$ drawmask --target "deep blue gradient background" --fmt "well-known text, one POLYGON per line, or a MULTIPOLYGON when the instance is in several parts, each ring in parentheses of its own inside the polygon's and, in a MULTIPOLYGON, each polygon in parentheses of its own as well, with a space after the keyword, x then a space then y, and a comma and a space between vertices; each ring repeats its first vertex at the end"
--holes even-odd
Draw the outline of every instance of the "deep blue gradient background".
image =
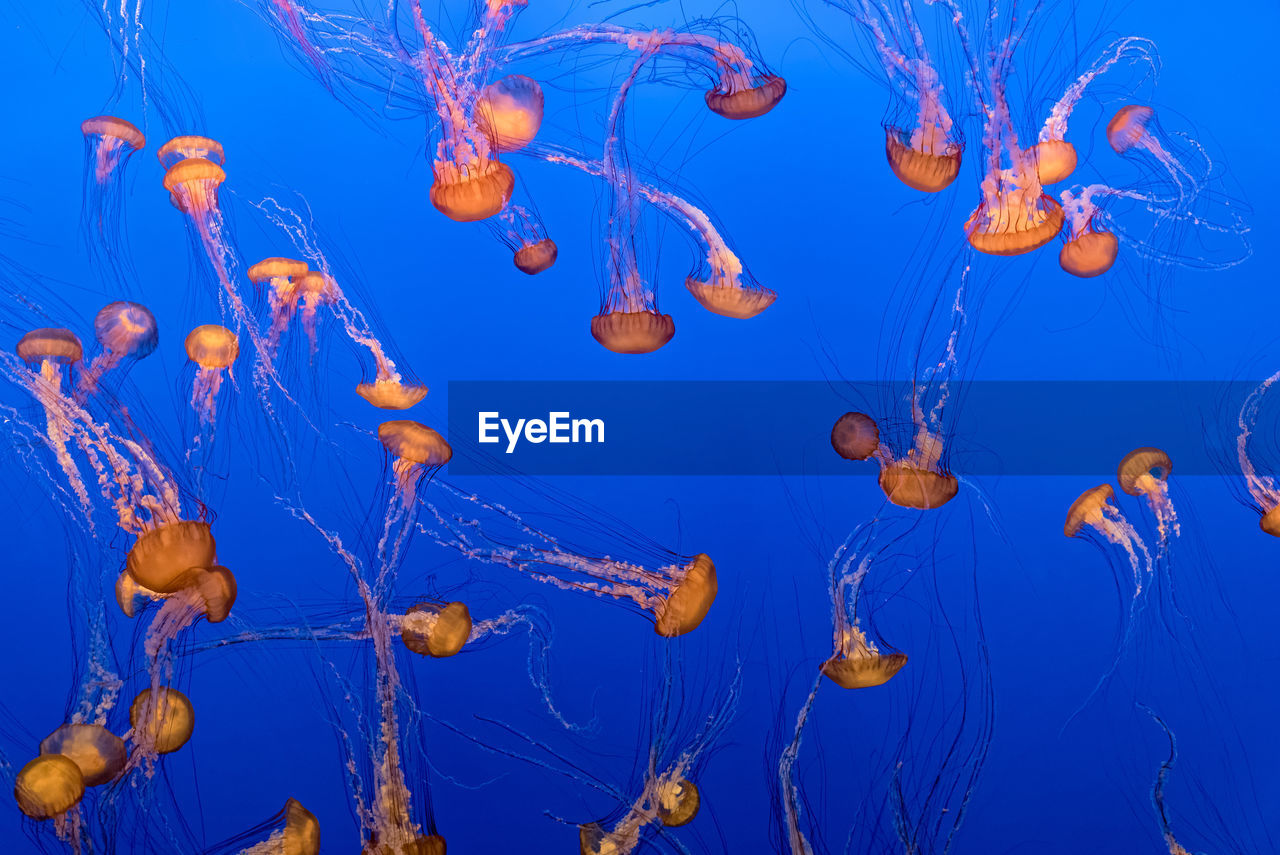
MULTIPOLYGON (((706 113, 696 90, 642 88, 633 140, 709 204, 759 279, 780 293, 775 307, 746 323, 703 312, 680 286, 688 257, 683 234, 665 229, 660 306, 677 317, 676 339, 643 359, 608 354, 587 333, 598 295, 599 186, 579 175, 514 158, 561 250, 558 265, 536 279, 522 276, 484 229, 450 223, 429 207, 423 121, 368 122, 337 102, 300 69, 251 7, 228 0, 187 0, 146 9, 147 29, 202 105, 204 128, 144 127, 150 143, 130 167, 127 222, 144 301, 161 321, 162 348, 133 372, 137 402, 180 448, 186 400, 182 333, 217 317, 217 303, 162 188, 153 149, 175 132, 201 130, 225 144, 240 255, 250 261, 288 249, 254 221, 249 201, 305 197, 329 254, 342 257, 415 372, 433 391, 415 417, 444 427, 447 380, 813 380, 902 376, 902 364, 884 347, 903 296, 939 288, 938 270, 959 253, 977 171, 972 159, 948 198, 923 202, 891 176, 883 158, 884 89, 814 38, 788 3, 742 0, 735 8, 791 91, 773 115, 733 126, 706 113)), ((959 853, 1165 852, 1147 794, 1167 747, 1121 683, 1065 730, 1061 728, 1111 662, 1121 607, 1104 555, 1060 533, 1069 501, 1110 473, 1090 477, 974 479, 938 525, 917 529, 908 556, 959 582, 976 575, 998 708, 991 755, 954 850, 959 853)), ((1251 379, 1276 370, 1277 169, 1273 53, 1280 12, 1274 4, 1080 3, 1044 15, 1049 28, 1143 35, 1158 43, 1165 65, 1155 97, 1168 126, 1193 130, 1233 179, 1232 194, 1252 206, 1254 258, 1223 273, 1177 272, 1158 305, 1136 261, 1099 280, 1074 280, 1057 269, 1052 249, 1003 263, 970 327, 982 355, 963 369, 968 380, 1251 379)), ((742 657, 745 692, 737 720, 699 782, 708 810, 682 839, 695 851, 772 852, 770 782, 780 721, 788 732, 814 668, 830 652, 825 563, 849 530, 878 511, 883 495, 867 476, 552 478, 553 484, 675 550, 711 553, 720 568, 720 598, 701 629, 683 641, 686 668, 703 675, 710 696, 742 657)), ((1178 733, 1182 758, 1168 789, 1175 825, 1192 851, 1268 853, 1280 830, 1280 768, 1276 548, 1222 477, 1175 477, 1184 533, 1172 573, 1195 621, 1181 630, 1197 661, 1153 636, 1136 685, 1178 733)), ((199 721, 191 744, 168 762, 168 779, 193 838, 210 845, 254 825, 292 795, 321 818, 327 853, 359 851, 341 758, 323 698, 341 706, 341 694, 306 646, 246 645, 192 655, 185 664, 199 721)), ((0 49, 7 133, 0 135, 0 194, 18 237, 5 238, 2 253, 34 270, 80 314, 64 321, 80 330, 111 294, 89 268, 79 232, 83 118, 106 111, 145 123, 135 88, 116 104, 108 43, 85 5, 9 4, 0 49)), ((473 613, 494 613, 524 599, 543 603, 556 627, 551 684, 570 719, 596 719, 591 773, 633 792, 661 649, 644 622, 615 607, 530 582, 505 569, 479 566, 473 613)), ((0 506, 6 549, 0 702, 24 729, 4 734, 3 750, 15 764, 62 720, 73 679, 64 528, 38 476, 5 459, 0 506)), ((612 808, 594 791, 426 724, 434 812, 452 852, 573 852, 577 830, 545 814, 583 822, 612 808)), ((254 439, 247 396, 224 431, 231 478, 213 494, 220 553, 240 578, 240 607, 260 624, 288 624, 292 611, 351 613, 355 599, 349 578, 313 532, 291 520, 248 464, 254 439)), ((475 714, 507 722, 554 746, 563 740, 525 676, 525 644, 520 637, 446 661, 422 662, 414 676, 422 709, 494 745, 513 746, 475 714)), ((840 852, 871 786, 840 773, 873 751, 864 725, 920 688, 908 679, 874 696, 823 690, 801 766, 826 847, 840 852)), ((356 431, 334 429, 349 439, 348 482, 319 485, 307 508, 336 527, 375 527, 381 518, 367 509, 383 473, 380 452, 356 431)), ((403 591, 447 590, 464 573, 455 555, 417 542, 400 577, 403 591)), ((1092 60, 1092 48, 1050 50, 1048 38, 1033 53, 1044 91, 1022 101, 1038 107, 1092 60)), ((601 105, 584 91, 548 92, 548 125, 573 129, 575 103, 586 103, 583 126, 595 129, 601 105)), ((0 808, 0 852, 37 851, 11 802, 0 808)), ((903 649, 938 627, 925 602, 912 612, 921 624, 879 627, 903 649)), ((1206 441, 1229 455, 1233 412, 1187 412, 1207 420, 1206 441)), ((344 348, 322 363, 334 390, 351 388, 359 372, 344 348)), ((372 431, 379 415, 333 392, 338 417, 372 431)), ((1084 106, 1071 134, 1100 141, 1105 108, 1084 106)), ((622 22, 666 25, 680 16, 673 3, 624 14, 622 22)), ((117 830, 120 852, 138 851, 146 831, 134 822, 117 830)), ((330 654, 337 670, 367 668, 367 659, 341 647, 330 654)), ((534 7, 519 32, 536 32, 561 14, 534 7)), ((794 440, 823 453, 829 422, 794 440)), ((570 14, 575 21, 604 14, 589 6, 570 14)), ((222 631, 201 624, 195 643, 222 631)), ((716 10, 692 1, 689 15, 716 10)))

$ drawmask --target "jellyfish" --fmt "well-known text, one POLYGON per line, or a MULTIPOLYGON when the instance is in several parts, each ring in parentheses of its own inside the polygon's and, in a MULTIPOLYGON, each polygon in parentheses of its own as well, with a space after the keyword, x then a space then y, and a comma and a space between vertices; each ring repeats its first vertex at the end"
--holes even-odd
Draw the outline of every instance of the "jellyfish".
POLYGON ((153 353, 158 344, 158 329, 155 317, 148 308, 138 303, 127 301, 115 301, 104 306, 95 317, 94 326, 95 336, 102 350, 81 372, 78 383, 77 396, 81 401, 94 391, 104 375, 116 368, 126 360, 139 360, 153 353))
POLYGON ((414 606, 404 615, 401 624, 401 638, 406 648, 420 655, 438 658, 445 658, 457 654, 471 637, 473 624, 469 609, 464 603, 455 601, 447 603, 421 603, 414 606))
POLYGON ((61 754, 41 754, 27 763, 17 774, 15 786, 15 798, 21 811, 31 819, 46 820, 62 816, 78 804, 84 795, 85 783, 81 769, 74 760, 61 754))
POLYGON ((145 146, 145 137, 138 128, 126 120, 111 116, 98 116, 83 121, 80 127, 85 140, 85 163, 83 219, 86 239, 97 265, 113 271, 117 280, 121 280, 128 260, 122 244, 123 226, 122 214, 124 173, 131 155, 145 146))
MULTIPOLYGON (((307 262, 281 257, 265 258, 248 268, 247 277, 253 284, 267 287, 270 313, 270 323, 265 339, 268 359, 273 359, 281 337, 288 326, 300 301, 300 289, 298 281, 309 273, 307 262)), ((315 349, 315 307, 308 305, 310 320, 307 331, 313 353, 315 349)))
POLYGON ((525 275, 536 275, 550 269, 558 259, 558 246, 547 234, 536 212, 514 202, 489 222, 491 231, 497 239, 513 252, 513 265, 525 275))
POLYGON ((28 380, 27 386, 46 413, 46 436, 50 446, 80 503, 87 510, 90 504, 87 490, 67 447, 67 398, 62 394, 63 384, 62 366, 73 366, 82 360, 83 348, 78 337, 70 330, 59 328, 43 328, 29 331, 19 341, 16 347, 17 356, 26 364, 39 367, 39 373, 28 380))
POLYGON ((315 815, 295 799, 289 798, 280 812, 266 823, 245 833, 234 840, 232 844, 242 843, 264 832, 270 826, 283 823, 281 827, 272 830, 266 839, 238 851, 238 855, 319 855, 321 838, 319 822, 315 815))
MULTIPOLYGON (((884 124, 886 158, 893 173, 904 185, 925 193, 937 193, 950 186, 960 171, 964 140, 947 107, 945 87, 927 48, 922 30, 910 3, 902 3, 895 9, 890 3, 879 0, 856 0, 848 4, 832 4, 848 15, 864 34, 891 87, 908 104, 902 111, 905 115, 896 115, 884 124)), ((820 36, 839 48, 829 31, 810 20, 810 24, 820 36)))
POLYGON ((1236 441, 1236 456, 1254 507, 1260 514, 1260 529, 1273 537, 1280 537, 1280 488, 1271 476, 1259 473, 1255 464, 1249 453, 1249 445, 1265 395, 1280 378, 1280 371, 1269 377, 1251 391, 1243 403, 1237 421, 1239 431, 1236 441))
POLYGON ((1145 62, 1154 76, 1159 70, 1159 57, 1154 44, 1148 39, 1137 37, 1125 37, 1116 40, 1106 47, 1100 56, 1087 71, 1069 85, 1062 96, 1054 105, 1039 134, 1039 142, 1030 150, 1036 161, 1040 183, 1046 186, 1066 180, 1075 170, 1078 160, 1075 147, 1065 139, 1071 114, 1091 83, 1123 60, 1133 63, 1145 62))
POLYGON ((1118 465, 1117 480, 1124 492, 1131 495, 1144 497, 1156 518, 1159 537, 1163 549, 1171 535, 1176 536, 1179 532, 1177 515, 1169 495, 1167 480, 1172 470, 1171 460, 1163 450, 1151 447, 1142 447, 1129 452, 1118 465))
POLYGON ((406 508, 413 506, 421 482, 432 475, 452 458, 453 451, 448 442, 435 430, 413 420, 394 420, 382 423, 378 429, 378 439, 394 459, 392 465, 399 504, 406 508))
POLYGON ((478 127, 489 138, 494 149, 499 152, 517 151, 527 146, 536 136, 542 121, 544 101, 543 91, 537 81, 521 74, 513 74, 504 77, 487 86, 481 91, 476 103, 475 112, 478 127))
POLYGON ((231 366, 239 356, 239 338, 230 329, 216 324, 206 324, 194 328, 185 339, 185 349, 189 360, 198 365, 190 403, 198 414, 201 426, 212 422, 216 413, 217 397, 223 381, 224 373, 229 377, 231 366))
POLYGON ((124 741, 101 724, 83 723, 69 723, 61 726, 40 743, 40 755, 63 755, 73 760, 81 772, 84 787, 97 787, 115 780, 122 773, 127 761, 127 752, 124 741))
POLYGON ((131 704, 129 712, 132 740, 137 749, 145 755, 168 754, 179 750, 191 739, 195 722, 193 706, 188 697, 176 689, 166 686, 148 688, 139 693, 131 704))
MULTIPOLYGON (((959 487, 958 479, 943 464, 944 442, 942 435, 928 425, 918 421, 912 445, 905 455, 897 458, 886 443, 879 443, 872 455, 880 465, 879 485, 890 503, 903 507, 921 510, 935 509, 944 505, 957 495, 959 487)), ((918 407, 912 407, 919 418, 922 414, 918 407)))
POLYGON ((855 530, 831 561, 834 649, 833 655, 821 666, 821 673, 843 689, 869 688, 885 684, 897 674, 907 662, 908 656, 902 653, 882 653, 860 625, 857 610, 862 583, 878 555, 878 550, 866 547, 861 551, 851 548, 860 532, 855 530))
POLYGON ((434 485, 444 498, 459 502, 466 511, 445 511, 424 496, 422 500, 435 525, 420 524, 437 544, 451 548, 466 557, 508 567, 534 579, 562 589, 615 599, 638 607, 653 620, 655 632, 662 637, 678 637, 696 629, 706 616, 719 590, 715 563, 704 553, 687 558, 666 554, 667 562, 653 568, 628 561, 578 554, 562 546, 554 536, 533 527, 507 508, 463 492, 438 478, 434 485), (515 541, 497 533, 498 528, 513 527, 521 538, 515 541), (476 518, 468 506, 484 511, 489 523, 476 518))
POLYGON ((849 460, 860 461, 868 459, 878 450, 880 441, 879 429, 874 419, 864 413, 848 412, 841 416, 834 424, 831 433, 831 443, 834 450, 842 457, 849 460))

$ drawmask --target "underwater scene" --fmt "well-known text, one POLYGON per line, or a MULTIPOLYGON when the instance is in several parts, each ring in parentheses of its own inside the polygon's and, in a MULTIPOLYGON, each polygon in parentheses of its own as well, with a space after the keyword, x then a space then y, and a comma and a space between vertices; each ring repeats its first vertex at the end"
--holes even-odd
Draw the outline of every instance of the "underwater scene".
POLYGON ((477 853, 892 855, 1273 855, 1280 852, 1280 631, 1280 278, 1274 50, 1280 4, 1085 0, 9 0, 0 45, 9 136, 0 136, 0 518, 7 548, 0 650, 0 855, 435 855, 477 853))

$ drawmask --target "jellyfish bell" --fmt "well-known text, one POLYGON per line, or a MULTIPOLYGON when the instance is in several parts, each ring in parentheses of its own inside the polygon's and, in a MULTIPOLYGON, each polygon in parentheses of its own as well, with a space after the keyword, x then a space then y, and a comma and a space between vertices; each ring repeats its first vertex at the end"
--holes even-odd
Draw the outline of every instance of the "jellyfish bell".
POLYGON ((238 338, 234 332, 223 326, 215 324, 200 325, 190 331, 184 342, 185 349, 189 359, 205 369, 222 369, 230 367, 239 356, 239 345, 238 338))
POLYGON ((437 467, 445 464, 452 458, 452 449, 443 436, 433 429, 413 420, 394 420, 381 423, 378 429, 378 439, 393 456, 409 463, 437 467))
POLYGON ((296 800, 290 797, 286 802, 283 811, 286 823, 281 838, 281 855, 320 855, 320 826, 317 817, 296 800))
POLYGON ((99 786, 115 779, 125 767, 127 760, 127 751, 124 741, 101 725, 96 724, 70 723, 61 726, 40 743, 41 755, 60 755, 70 758, 81 771, 84 787, 99 786))
POLYGON ((194 568, 209 568, 215 566, 216 545, 208 523, 192 521, 178 521, 165 524, 141 534, 129 551, 126 561, 126 570, 136 583, 149 590, 163 594, 173 593, 182 589, 185 573, 194 568))
POLYGON ((758 84, 750 87, 728 91, 721 86, 708 90, 705 94, 705 101, 710 110, 728 119, 741 120, 759 117, 769 112, 780 102, 787 92, 787 84, 784 78, 772 74, 763 76, 758 84))
POLYGON ((371 841, 362 849, 362 855, 447 855, 447 846, 444 838, 439 835, 433 834, 418 837, 402 844, 381 844, 371 841))
POLYGON ((43 820, 61 816, 81 801, 85 790, 84 776, 76 762, 69 757, 56 753, 40 755, 28 762, 17 774, 14 791, 16 801, 22 813, 33 819, 43 820))
POLYGON ((760 314, 768 308, 776 301, 777 295, 775 291, 761 287, 743 287, 730 284, 718 284, 713 281, 702 281, 690 276, 686 278, 686 288, 704 308, 715 314, 736 319, 748 319, 760 314))
POLYGON ((896 462, 882 468, 879 477, 879 484, 889 502, 898 506, 921 510, 936 509, 950 501, 958 492, 958 480, 951 473, 937 472, 896 462))
POLYGON ((159 755, 175 752, 185 745, 192 735, 194 727, 194 709, 186 695, 173 688, 161 686, 156 689, 148 688, 139 693, 130 706, 129 715, 136 741, 146 746, 159 755))
POLYGON ((104 306, 95 316, 94 325, 95 337, 103 349, 121 355, 141 359, 153 353, 158 344, 158 327, 155 317, 147 307, 131 301, 115 301, 104 306))
POLYGON ((615 311, 594 316, 591 321, 591 335, 607 349, 619 354, 643 354, 658 350, 671 340, 675 333, 673 317, 653 311, 639 311, 633 312, 615 311))
POLYGON ((247 278, 255 284, 259 284, 279 279, 303 277, 310 271, 306 262, 280 257, 271 257, 262 260, 250 266, 247 272, 247 278))
POLYGON ((515 267, 525 274, 534 275, 545 271, 554 265, 558 256, 558 247, 551 238, 544 238, 534 243, 524 245, 515 251, 513 261, 515 267))
POLYGON ((423 400, 428 393, 428 386, 409 384, 387 379, 379 379, 372 383, 359 383, 355 390, 363 399, 376 408, 390 410, 402 410, 411 408, 423 400))
POLYGON ((699 626, 707 614, 716 597, 718 586, 715 564, 707 554, 697 554, 684 568, 683 578, 670 594, 663 600, 656 613, 655 632, 662 637, 674 637, 688 633, 699 626))
POLYGON ((1166 481, 1172 470, 1172 461, 1162 449, 1151 447, 1141 447, 1130 452, 1122 459, 1117 468, 1117 480, 1123 491, 1130 495, 1139 496, 1147 495, 1159 489, 1161 484, 1166 481))
POLYGON ((216 207, 218 187, 225 181, 226 176, 222 167, 211 161, 201 158, 190 158, 179 161, 166 172, 163 179, 163 186, 171 194, 171 202, 185 213, 196 213, 216 207))
POLYGON ((212 623, 218 623, 226 619, 236 599, 237 593, 237 585, 234 575, 227 567, 214 566, 209 568, 195 567, 188 570, 174 583, 179 590, 190 590, 199 599, 206 620, 212 623))
POLYGON ((157 156, 163 168, 168 170, 185 159, 202 159, 218 166, 225 166, 225 157, 222 145, 214 139, 196 135, 185 135, 172 138, 157 150, 157 156))
POLYGON ((85 119, 81 124, 81 131, 84 136, 97 136, 115 140, 133 150, 139 150, 145 147, 145 137, 141 131, 129 121, 117 117, 105 115, 85 119))
POLYGON ((49 364, 56 365, 68 365, 80 361, 83 356, 83 347, 78 337, 70 330, 59 328, 39 328, 26 333, 18 342, 15 349, 18 356, 25 362, 35 365, 49 364))
POLYGON ((1015 182, 990 194, 984 192, 982 201, 964 224, 968 241, 977 251, 998 256, 1012 256, 1028 253, 1045 245, 1058 235, 1065 221, 1065 213, 1059 203, 1037 187, 1019 188, 1015 182))
POLYGON ((405 615, 401 627, 401 639, 408 649, 421 655, 439 658, 450 657, 459 652, 469 638, 472 630, 472 619, 468 608, 464 603, 455 601, 446 604, 424 603, 413 606, 405 615))
POLYGON ((683 777, 675 781, 662 782, 656 794, 658 820, 666 827, 679 827, 687 824, 695 818, 700 808, 700 793, 695 784, 683 777))
POLYGON ((1154 116, 1154 111, 1150 106, 1128 105, 1119 109, 1107 125, 1106 134, 1109 144, 1116 153, 1123 154, 1133 148, 1142 144, 1147 134, 1147 126, 1154 116))
POLYGON ((849 460, 861 461, 870 457, 879 449, 880 437, 878 425, 870 416, 859 412, 847 412, 834 423, 831 433, 831 443, 834 450, 842 457, 849 460))
POLYGON ((508 166, 496 160, 481 158, 463 167, 439 161, 435 164, 434 179, 429 193, 432 204, 444 215, 457 222, 472 222, 484 220, 500 212, 507 204, 514 188, 514 174, 508 166))
POLYGON ((924 151, 911 144, 911 135, 899 128, 886 125, 885 132, 887 160, 895 176, 906 185, 921 192, 937 193, 949 186, 956 179, 961 166, 963 146, 956 142, 948 142, 937 152, 924 151))
POLYGON ((908 659, 906 654, 899 653, 885 654, 868 652, 864 655, 847 656, 837 655, 830 658, 821 667, 822 673, 839 686, 846 689, 870 688, 885 684, 900 671, 908 659))
POLYGON ((1075 170, 1078 162, 1076 150, 1072 144, 1064 140, 1049 139, 1041 141, 1032 148, 1030 153, 1035 159, 1039 180, 1042 186, 1058 183, 1067 179, 1075 170))
POLYGON ((513 152, 524 148, 536 137, 542 121, 544 109, 544 95, 538 82, 521 74, 511 74, 490 84, 482 90, 477 100, 474 114, 477 126, 489 139, 498 152, 513 152))
POLYGON ((1103 274, 1110 270, 1118 256, 1119 242, 1117 236, 1111 232, 1094 230, 1090 227, 1082 234, 1067 241, 1060 251, 1059 262, 1062 269, 1069 274, 1082 278, 1092 278, 1103 274))
POLYGON ((1070 506, 1064 524, 1064 536, 1075 537, 1085 525, 1095 526, 1105 519, 1105 508, 1114 500, 1114 489, 1108 484, 1103 484, 1084 491, 1070 506))

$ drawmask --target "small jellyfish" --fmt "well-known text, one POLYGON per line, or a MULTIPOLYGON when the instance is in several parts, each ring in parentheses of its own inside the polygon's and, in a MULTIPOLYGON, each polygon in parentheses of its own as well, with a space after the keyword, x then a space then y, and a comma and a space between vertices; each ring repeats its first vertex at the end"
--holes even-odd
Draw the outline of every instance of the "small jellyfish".
POLYGON ((857 412, 847 412, 834 423, 831 433, 831 446, 842 457, 849 460, 860 461, 868 459, 879 449, 880 439, 879 429, 874 419, 865 414, 857 412))
POLYGON ((1167 480, 1172 470, 1172 462, 1163 450, 1152 447, 1142 447, 1129 452, 1120 462, 1117 469, 1117 480, 1123 491, 1131 495, 1145 497, 1157 521, 1157 528, 1162 545, 1171 536, 1180 533, 1176 512, 1169 495, 1167 480))
POLYGON ((433 429, 414 420, 394 420, 381 423, 378 428, 378 438, 384 447, 394 458, 392 466, 395 475, 396 489, 403 507, 410 507, 414 504, 418 487, 422 480, 432 475, 452 458, 452 448, 442 435, 433 429))
POLYGON ((136 696, 130 707, 129 716, 133 732, 133 741, 145 752, 153 754, 166 754, 178 751, 189 741, 194 729, 194 711, 191 702, 184 693, 172 688, 162 686, 145 689, 136 696))
POLYGON ((231 366, 239 356, 239 340, 236 334, 226 327, 214 323, 195 327, 186 337, 185 348, 188 358, 198 366, 191 396, 191 404, 198 414, 202 425, 212 422, 216 412, 217 397, 223 380, 224 373, 229 374, 231 366))
POLYGON ((428 386, 404 382, 397 377, 380 377, 371 383, 364 382, 357 385, 356 391, 363 399, 376 408, 390 410, 402 410, 411 408, 421 401, 428 393, 428 386))
POLYGON ((959 486, 957 478, 943 466, 941 460, 944 448, 942 437, 922 425, 917 430, 913 446, 904 457, 896 458, 887 446, 880 444, 874 456, 881 465, 879 484, 889 502, 898 506, 922 510, 939 508, 957 495, 959 486))
POLYGON ((272 831, 267 839, 240 851, 237 855, 319 855, 321 842, 320 825, 314 814, 293 798, 289 798, 280 812, 269 821, 238 838, 236 842, 250 839, 266 830, 268 826, 283 822, 283 826, 272 831))
POLYGON ((82 772, 84 787, 95 787, 115 780, 124 768, 127 761, 127 752, 124 741, 101 725, 80 723, 63 724, 40 743, 41 755, 62 755, 71 758, 82 772))
POLYGON ((1148 130, 1148 125, 1154 121, 1155 113, 1152 107, 1139 105, 1127 105, 1118 110, 1109 122, 1106 131, 1108 143, 1117 154, 1125 154, 1134 148, 1146 151, 1161 159, 1168 157, 1155 135, 1148 130))
POLYGON ((1087 223, 1083 228, 1078 230, 1072 227, 1069 238, 1059 252, 1059 264, 1064 271, 1079 278, 1090 278, 1102 275, 1111 269, 1117 259, 1119 250, 1119 239, 1114 233, 1096 228, 1087 223))
POLYGON ((525 244, 515 251, 513 257, 513 262, 516 268, 525 274, 534 275, 545 271, 555 264, 558 254, 558 250, 554 241, 549 238, 544 238, 531 244, 525 244))
POLYGON ((736 74, 731 76, 724 75, 718 85, 705 93, 705 100, 709 109, 719 115, 732 120, 744 120, 762 116, 769 112, 780 102, 787 92, 787 84, 784 78, 771 74, 765 74, 754 80, 748 76, 744 81, 736 74))
POLYGON ((129 121, 115 117, 103 115, 84 120, 81 124, 81 129, 94 161, 94 177, 97 183, 106 184, 127 161, 133 153, 145 147, 145 136, 129 121))
MULTIPOLYGON (((273 360, 281 338, 293 317, 300 300, 299 279, 310 272, 306 262, 288 258, 272 257, 258 262, 250 266, 247 272, 247 278, 256 285, 265 285, 268 289, 269 310, 271 319, 265 339, 266 357, 273 360)), ((310 306, 310 325, 306 328, 314 352, 315 349, 315 307, 310 306)))
POLYGON ((902 653, 881 653, 875 644, 869 641, 863 631, 854 623, 842 629, 837 641, 838 651, 822 665, 822 673, 843 689, 868 688, 883 685, 896 675, 907 662, 908 656, 902 653))
POLYGON ((894 677, 907 663, 908 655, 899 652, 883 653, 860 625, 858 611, 863 583, 882 549, 869 542, 877 524, 873 523, 854 530, 833 557, 830 564, 834 643, 833 655, 821 665, 821 673, 841 687, 847 689, 869 688, 882 685, 894 677))
POLYGON ((439 658, 449 657, 458 653, 470 637, 472 630, 472 619, 468 608, 464 603, 455 601, 446 604, 434 603, 423 603, 413 606, 404 616, 401 622, 401 637, 406 648, 421 655, 439 658))
POLYGON ((477 100, 475 112, 477 126, 490 140, 496 152, 513 152, 524 148, 536 137, 542 121, 544 106, 544 95, 538 82, 521 74, 511 74, 483 88, 477 100))
POLYGON ((41 754, 27 763, 17 774, 14 793, 20 810, 28 817, 39 821, 57 817, 67 812, 81 801, 85 790, 85 781, 80 768, 74 760, 61 754, 41 754))
POLYGON ((178 161, 166 171, 162 185, 169 191, 171 201, 177 209, 195 218, 207 219, 218 206, 218 189, 226 178, 226 173, 220 165, 209 160, 193 157, 178 161))
POLYGON ((104 306, 95 316, 94 331, 102 352, 89 362, 78 381, 78 396, 82 399, 94 390, 103 376, 127 360, 139 360, 152 354, 158 345, 158 329, 155 317, 147 307, 131 301, 115 301, 104 306))
POLYGON ((78 337, 70 330, 59 328, 43 328, 30 331, 21 338, 15 348, 18 357, 28 364, 39 368, 38 380, 34 378, 27 386, 46 413, 46 435, 50 446, 73 490, 85 508, 89 506, 87 490, 67 446, 69 415, 66 408, 72 403, 62 396, 63 383, 62 366, 72 366, 81 361, 83 354, 83 347, 78 337))

